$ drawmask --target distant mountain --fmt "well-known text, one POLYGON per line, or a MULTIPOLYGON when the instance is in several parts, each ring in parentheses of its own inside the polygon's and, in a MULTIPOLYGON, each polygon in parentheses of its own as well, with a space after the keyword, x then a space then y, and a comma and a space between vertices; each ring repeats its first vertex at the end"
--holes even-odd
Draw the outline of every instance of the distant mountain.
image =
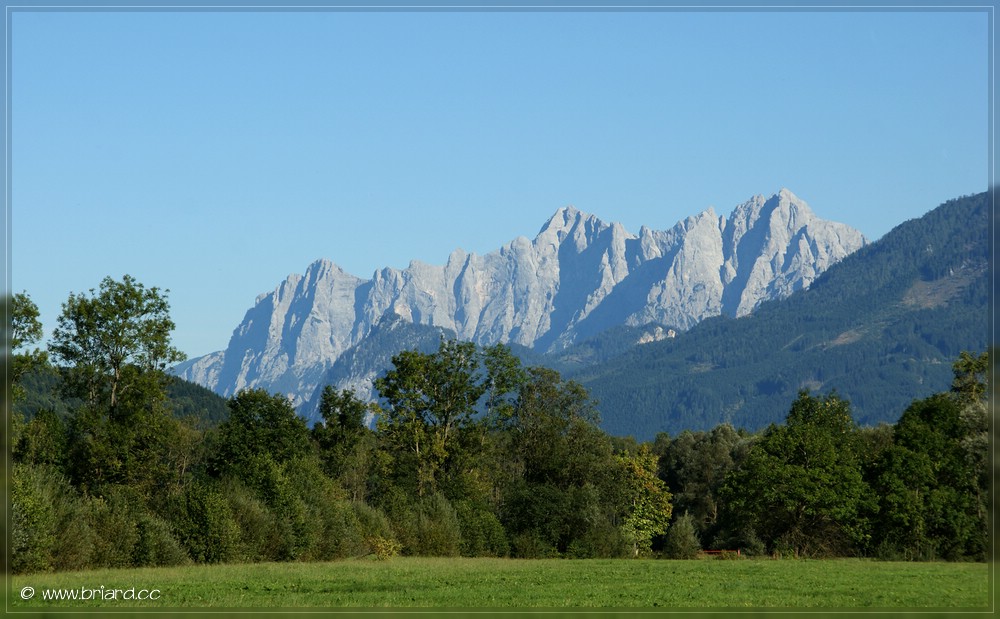
POLYGON ((351 390, 358 398, 368 401, 376 399, 373 383, 376 378, 392 368, 392 357, 404 350, 415 350, 425 353, 431 353, 437 350, 442 339, 455 339, 454 332, 436 327, 409 323, 397 314, 388 313, 384 316, 360 342, 344 351, 322 377, 314 392, 300 408, 299 412, 310 425, 321 420, 319 409, 320 396, 326 386, 332 386, 337 390, 351 390))
POLYGON ((456 249, 443 267, 414 262, 405 270, 382 269, 367 281, 346 273, 333 263, 322 259, 309 266, 304 275, 291 275, 271 292, 261 295, 234 332, 226 350, 188 361, 174 369, 178 375, 228 396, 250 386, 290 395, 298 406, 308 403, 330 369, 345 351, 362 342, 388 312, 407 322, 450 330, 459 338, 486 345, 501 342, 530 348, 539 353, 555 353, 614 328, 657 324, 683 331, 711 315, 744 316, 768 300, 781 298, 807 286, 824 270, 866 244, 861 234, 847 225, 820 220, 803 201, 785 189, 767 199, 760 195, 736 207, 728 218, 718 217, 711 208, 662 232, 643 227, 637 235, 570 207, 559 209, 531 241, 521 236, 496 251, 481 256, 456 249))
POLYGON ((950 388, 952 364, 962 350, 984 351, 989 344, 990 252, 989 239, 990 194, 985 193, 949 201, 919 219, 908 221, 830 268, 805 289, 779 301, 762 304, 751 316, 735 319, 725 316, 707 319, 678 337, 636 347, 608 362, 583 369, 570 375, 585 385, 600 402, 604 429, 612 434, 651 439, 656 432, 709 429, 723 421, 752 430, 783 420, 798 390, 836 391, 852 403, 854 414, 861 423, 895 422, 911 401, 950 388))

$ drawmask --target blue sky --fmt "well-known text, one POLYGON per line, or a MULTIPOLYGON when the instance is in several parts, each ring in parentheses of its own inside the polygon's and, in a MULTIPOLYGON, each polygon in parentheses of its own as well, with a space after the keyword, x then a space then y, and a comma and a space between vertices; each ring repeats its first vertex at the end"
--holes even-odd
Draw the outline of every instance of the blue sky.
POLYGON ((556 209, 569 204, 638 233, 640 225, 663 229, 712 205, 722 215, 752 196, 790 188, 822 217, 854 225, 871 239, 953 197, 986 190, 989 176, 989 13, 982 11, 450 11, 255 12, 245 11, 7 11, 10 19, 11 287, 34 298, 49 333, 68 294, 96 288, 103 276, 133 275, 147 285, 169 289, 176 344, 191 357, 222 349, 256 296, 323 257, 366 279, 384 265, 403 269, 411 259, 442 265, 455 247, 485 254, 521 234, 531 238, 556 209))

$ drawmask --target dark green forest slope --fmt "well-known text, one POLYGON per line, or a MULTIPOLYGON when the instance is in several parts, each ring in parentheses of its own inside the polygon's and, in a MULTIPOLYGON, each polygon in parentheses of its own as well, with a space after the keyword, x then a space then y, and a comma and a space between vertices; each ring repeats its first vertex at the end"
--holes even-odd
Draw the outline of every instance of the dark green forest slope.
MULTIPOLYGON (((26 373, 21 380, 24 391, 24 398, 14 401, 13 412, 23 415, 28 420, 33 419, 40 411, 47 411, 55 414, 61 418, 66 418, 72 409, 82 404, 79 399, 68 397, 63 393, 63 380, 59 368, 45 364, 26 373)), ((167 406, 173 416, 179 419, 189 419, 210 425, 219 423, 228 417, 227 399, 206 388, 175 376, 168 376, 166 390, 167 406)))
POLYGON ((659 431, 707 430, 723 422, 755 431, 780 420, 800 388, 826 392, 834 390, 852 403, 858 423, 894 422, 911 401, 948 388, 951 378, 951 361, 963 350, 985 350, 988 346, 988 320, 990 269, 989 227, 990 195, 983 193, 949 201, 920 218, 903 223, 880 239, 830 268, 807 289, 759 308, 753 315, 738 319, 723 317, 708 319, 674 339, 643 345, 613 360, 569 375, 587 387, 598 401, 606 432, 649 440, 659 431))

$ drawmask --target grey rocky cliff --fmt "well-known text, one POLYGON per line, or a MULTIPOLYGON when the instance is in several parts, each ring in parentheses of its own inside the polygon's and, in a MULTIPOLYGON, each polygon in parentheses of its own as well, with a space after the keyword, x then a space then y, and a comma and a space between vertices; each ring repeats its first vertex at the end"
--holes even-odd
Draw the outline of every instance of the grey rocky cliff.
POLYGON ((828 267, 866 244, 859 231, 842 224, 821 220, 796 196, 784 189, 767 199, 760 195, 736 207, 728 218, 718 217, 711 208, 662 232, 643 227, 637 235, 570 207, 559 209, 532 240, 521 237, 483 256, 455 250, 443 267, 413 261, 406 269, 381 269, 369 281, 350 275, 326 259, 311 264, 304 275, 291 275, 271 292, 261 295, 234 333, 226 350, 183 363, 174 372, 227 396, 245 388, 258 387, 289 395, 298 406, 308 401, 325 374, 343 352, 365 338, 384 315, 398 316, 411 323, 446 329, 462 339, 484 344, 515 343, 544 352, 556 351, 615 326, 657 323, 685 330, 710 315, 746 315, 764 301, 784 297, 808 285, 828 267))

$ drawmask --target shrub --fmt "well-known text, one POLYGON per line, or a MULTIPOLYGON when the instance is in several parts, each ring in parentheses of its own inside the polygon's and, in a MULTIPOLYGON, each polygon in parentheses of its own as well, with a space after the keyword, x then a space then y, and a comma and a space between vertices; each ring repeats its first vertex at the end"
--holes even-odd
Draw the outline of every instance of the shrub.
POLYGON ((51 504, 41 487, 41 481, 37 472, 24 465, 19 464, 14 466, 12 475, 11 498, 11 559, 10 568, 15 573, 25 573, 52 570, 52 556, 55 539, 54 533, 56 520, 51 504))
POLYGON ((359 556, 374 554, 381 559, 387 559, 398 554, 402 548, 402 544, 393 536, 393 529, 385 515, 379 510, 362 502, 355 502, 350 504, 351 510, 358 526, 358 535, 362 541, 360 548, 359 556))
POLYGON ((383 537, 396 539, 401 545, 401 553, 405 555, 419 555, 419 529, 417 509, 400 489, 394 486, 389 486, 379 498, 381 509, 391 528, 391 533, 383 537))
POLYGON ((693 517, 686 513, 676 520, 667 532, 664 547, 664 554, 671 559, 695 559, 701 549, 700 541, 695 530, 693 517))
POLYGON ((506 532, 496 515, 486 508, 475 506, 470 501, 460 501, 455 504, 455 510, 459 525, 461 537, 460 551, 462 555, 471 557, 480 556, 501 557, 508 556, 510 552, 510 545, 508 541, 506 532))
POLYGON ((438 492, 428 497, 422 498, 418 505, 417 518, 417 546, 413 549, 419 556, 459 556, 462 537, 457 515, 449 501, 438 492))
POLYGON ((301 500, 304 508, 303 521, 297 529, 303 537, 300 558, 308 560, 327 560, 357 555, 363 551, 364 541, 359 531, 360 526, 343 489, 323 472, 318 457, 303 457, 291 461, 284 467, 291 491, 301 500))
POLYGON ((94 497, 90 502, 89 519, 91 528, 94 533, 94 544, 91 562, 93 567, 121 568, 135 566, 134 551, 139 540, 138 517, 138 507, 134 504, 135 498, 128 487, 115 485, 105 486, 104 497, 94 497))
POLYGON ((79 570, 90 567, 95 541, 90 518, 90 502, 73 488, 65 476, 51 465, 15 465, 12 475, 11 499, 13 508, 11 514, 12 571, 79 570), (31 500, 37 501, 32 508, 31 500))
POLYGON ((398 555, 402 545, 393 539, 389 539, 379 536, 375 536, 367 539, 367 543, 371 546, 372 552, 378 560, 387 560, 398 555))
POLYGON ((630 544, 619 528, 612 525, 606 519, 601 519, 591 525, 569 543, 566 552, 568 558, 618 558, 633 555, 630 544))
POLYGON ((237 561, 254 562, 273 559, 277 554, 276 548, 281 545, 278 539, 278 528, 275 516, 269 508, 244 485, 234 479, 227 479, 222 484, 221 489, 226 498, 230 512, 238 532, 233 550, 232 558, 237 561))
POLYGON ((230 561, 236 558, 240 533, 239 529, 224 496, 215 487, 204 482, 194 482, 185 488, 178 500, 179 505, 175 511, 173 524, 181 543, 194 561, 201 563, 216 563, 230 561))
POLYGON ((169 523, 158 516, 147 513, 142 513, 137 521, 138 539, 133 554, 133 565, 138 566, 173 566, 187 564, 191 562, 185 550, 175 536, 169 523))
POLYGON ((514 556, 521 558, 553 558, 559 556, 558 549, 544 538, 536 529, 532 529, 515 534, 512 540, 512 547, 514 556))

